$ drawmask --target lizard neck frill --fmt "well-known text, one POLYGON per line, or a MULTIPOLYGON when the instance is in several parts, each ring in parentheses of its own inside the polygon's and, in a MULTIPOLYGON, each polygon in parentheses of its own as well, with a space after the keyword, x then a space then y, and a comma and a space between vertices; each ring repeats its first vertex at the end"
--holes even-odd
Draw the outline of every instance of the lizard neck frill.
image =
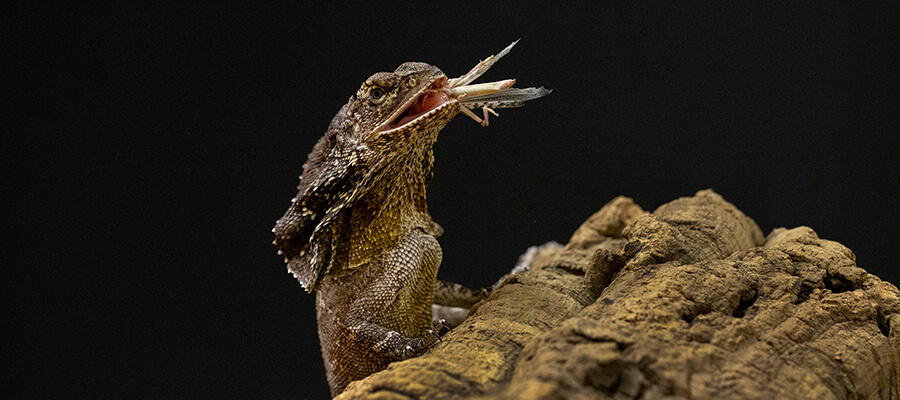
POLYGON ((379 162, 369 171, 365 191, 347 207, 331 226, 333 236, 331 254, 331 270, 336 274, 347 273, 379 256, 394 246, 406 232, 417 229, 434 236, 439 236, 442 230, 432 219, 428 212, 426 190, 432 176, 433 156, 432 147, 440 131, 459 111, 459 103, 451 99, 397 128, 381 132, 377 139, 368 145, 380 153, 379 162), (397 146, 398 141, 403 142, 404 146, 397 146), (338 272, 334 267, 346 269, 338 272))

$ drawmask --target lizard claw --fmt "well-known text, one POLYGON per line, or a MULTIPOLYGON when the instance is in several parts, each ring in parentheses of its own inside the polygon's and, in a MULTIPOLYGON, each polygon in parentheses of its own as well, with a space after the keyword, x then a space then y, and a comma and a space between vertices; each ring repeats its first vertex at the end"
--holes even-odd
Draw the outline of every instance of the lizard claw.
POLYGON ((424 343, 431 345, 438 342, 442 342, 442 339, 440 334, 433 329, 427 329, 424 335, 425 339, 424 343))
POLYGON ((410 345, 406 345, 404 351, 404 358, 406 359, 413 358, 418 356, 418 352, 410 345))
POLYGON ((452 329, 451 325, 444 319, 433 321, 432 328, 426 331, 426 335, 430 340, 426 339, 426 342, 431 342, 431 346, 432 345, 437 342, 442 342, 442 337, 451 331, 452 329))
POLYGON ((442 320, 433 321, 432 328, 426 330, 425 334, 421 338, 413 339, 411 343, 407 344, 404 349, 404 355, 406 359, 410 358, 417 357, 422 353, 432 347, 437 343, 442 342, 442 337, 451 331, 452 327, 447 321, 440 319, 442 320))
POLYGON ((439 319, 441 320, 433 321, 432 329, 436 329, 439 337, 440 337, 448 333, 452 330, 452 326, 444 319, 439 319), (443 333, 442 329, 447 331, 443 333))

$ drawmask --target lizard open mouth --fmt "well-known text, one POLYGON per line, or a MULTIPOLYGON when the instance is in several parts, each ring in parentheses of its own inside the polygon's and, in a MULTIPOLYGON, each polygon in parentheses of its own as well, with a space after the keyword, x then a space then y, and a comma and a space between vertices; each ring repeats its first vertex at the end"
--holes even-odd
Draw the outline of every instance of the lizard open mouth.
POLYGON ((433 82, 425 89, 405 105, 401 112, 397 116, 384 126, 384 131, 388 131, 397 129, 411 123, 448 103, 454 100, 443 90, 447 85, 447 77, 440 77, 433 82))

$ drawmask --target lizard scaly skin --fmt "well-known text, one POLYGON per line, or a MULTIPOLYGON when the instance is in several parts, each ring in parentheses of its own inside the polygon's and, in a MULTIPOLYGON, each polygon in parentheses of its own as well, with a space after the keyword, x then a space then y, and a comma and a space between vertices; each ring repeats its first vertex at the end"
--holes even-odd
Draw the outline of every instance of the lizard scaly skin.
MULTIPOLYGON (((366 80, 359 90, 337 114, 304 165, 298 193, 274 229, 275 243, 284 255, 289 269, 308 291, 316 291, 318 329, 327 376, 334 397, 350 383, 384 369, 390 362, 416 356, 435 343, 440 332, 432 331, 432 307, 437 271, 441 261, 441 249, 436 239, 443 229, 429 217, 426 201, 426 188, 432 176, 433 155, 432 147, 441 129, 461 110, 458 101, 439 89, 447 86, 447 78, 438 68, 424 63, 404 63, 392 73, 376 73, 366 80)), ((456 298, 456 303, 471 304, 483 297, 483 293, 470 291, 456 298)))

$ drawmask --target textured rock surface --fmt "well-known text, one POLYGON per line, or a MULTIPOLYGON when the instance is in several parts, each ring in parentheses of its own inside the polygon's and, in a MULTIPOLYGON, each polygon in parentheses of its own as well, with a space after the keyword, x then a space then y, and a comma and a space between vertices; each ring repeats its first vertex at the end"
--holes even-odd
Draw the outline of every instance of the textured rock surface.
POLYGON ((587 220, 564 248, 547 248, 532 261, 532 271, 517 276, 473 310, 471 317, 447 336, 443 343, 422 357, 393 364, 386 370, 351 385, 340 398, 405 399, 632 399, 900 399, 900 290, 857 267, 853 253, 841 244, 819 238, 811 228, 775 229, 766 238, 752 220, 711 191, 699 191, 694 197, 677 199, 648 214, 626 197, 616 198, 587 220))

